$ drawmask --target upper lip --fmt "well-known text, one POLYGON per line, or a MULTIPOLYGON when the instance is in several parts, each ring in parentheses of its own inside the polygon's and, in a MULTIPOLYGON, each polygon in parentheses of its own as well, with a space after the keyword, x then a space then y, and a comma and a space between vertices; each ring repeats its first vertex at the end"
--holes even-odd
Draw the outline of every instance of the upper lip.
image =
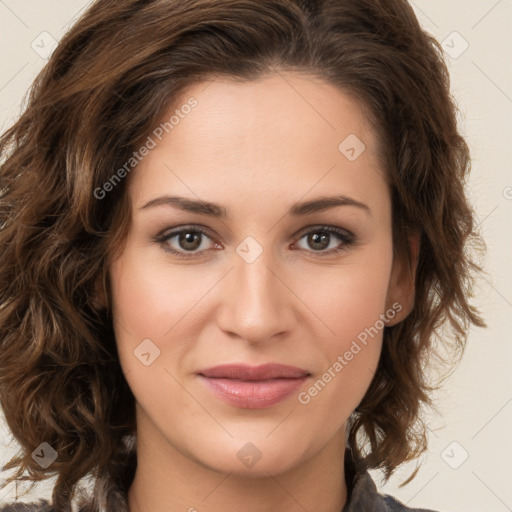
POLYGON ((253 366, 245 364, 225 364, 204 369, 198 372, 200 375, 211 378, 222 378, 244 380, 252 380, 256 381, 280 378, 301 378, 310 374, 306 370, 296 367, 273 363, 268 363, 257 366, 253 366))

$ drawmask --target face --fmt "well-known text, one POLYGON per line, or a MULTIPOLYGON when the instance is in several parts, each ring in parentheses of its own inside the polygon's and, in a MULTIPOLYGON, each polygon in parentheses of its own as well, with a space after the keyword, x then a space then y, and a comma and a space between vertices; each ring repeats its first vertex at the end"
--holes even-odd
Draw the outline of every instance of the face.
POLYGON ((168 120, 178 108, 179 122, 151 136, 156 145, 131 174, 128 191, 132 204, 132 224, 123 252, 109 266, 116 337, 122 367, 136 400, 138 438, 165 460, 176 460, 176 455, 216 471, 253 474, 278 473, 299 465, 332 447, 344 445, 346 421, 363 397, 376 370, 381 350, 383 326, 395 324, 405 317, 407 297, 398 262, 393 260, 390 193, 377 155, 377 139, 357 102, 336 88, 312 76, 287 73, 244 84, 222 79, 191 86, 161 119, 168 120), (216 204, 205 208, 190 207, 196 200, 216 204), (191 96, 195 99, 194 108, 181 108, 191 96), (331 203, 317 200, 335 197, 331 203))

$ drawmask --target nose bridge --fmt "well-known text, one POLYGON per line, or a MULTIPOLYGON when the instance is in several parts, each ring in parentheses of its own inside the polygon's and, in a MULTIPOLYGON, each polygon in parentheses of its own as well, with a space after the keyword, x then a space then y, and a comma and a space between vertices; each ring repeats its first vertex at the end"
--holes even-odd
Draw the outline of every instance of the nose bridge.
POLYGON ((272 250, 267 247, 264 251, 262 245, 249 237, 237 247, 234 263, 235 267, 231 273, 229 289, 223 299, 223 312, 220 317, 221 328, 252 342, 263 341, 286 329, 290 311, 286 302, 290 297, 275 268, 278 267, 272 257, 272 250))

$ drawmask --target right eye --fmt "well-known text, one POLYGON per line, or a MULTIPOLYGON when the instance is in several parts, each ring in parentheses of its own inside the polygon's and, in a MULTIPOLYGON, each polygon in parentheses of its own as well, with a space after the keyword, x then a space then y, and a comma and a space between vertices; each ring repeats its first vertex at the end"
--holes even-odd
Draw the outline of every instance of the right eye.
POLYGON ((165 250, 180 257, 186 258, 205 251, 208 249, 199 250, 203 244, 202 243, 202 238, 205 237, 210 238, 205 230, 198 227, 184 227, 179 229, 166 233, 155 238, 155 242, 159 243, 163 248, 165 250), (174 244, 172 243, 172 239, 176 239, 174 244))

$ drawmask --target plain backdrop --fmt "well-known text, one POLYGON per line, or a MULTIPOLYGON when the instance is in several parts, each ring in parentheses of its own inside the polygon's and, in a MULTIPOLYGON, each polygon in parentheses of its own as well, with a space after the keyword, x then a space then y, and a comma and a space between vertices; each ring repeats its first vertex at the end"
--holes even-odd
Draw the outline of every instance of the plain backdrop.
MULTIPOLYGON (((435 397, 441 415, 429 416, 429 450, 420 460, 421 468, 413 481, 405 487, 398 486, 416 467, 414 463, 404 466, 387 484, 382 486, 379 472, 372 473, 384 493, 392 494, 411 507, 424 507, 447 512, 512 512, 512 379, 510 369, 512 354, 510 330, 512 311, 511 231, 512 217, 512 0, 416 0, 412 4, 422 26, 444 45, 451 76, 451 88, 460 110, 459 120, 462 133, 466 135, 472 152, 472 174, 468 189, 488 248, 485 263, 487 275, 480 280, 474 302, 483 312, 488 329, 472 329, 463 361, 435 397)), ((4 131, 19 114, 23 98, 35 76, 45 64, 52 47, 52 40, 58 41, 91 2, 83 0, 0 0, 0 131, 4 131)), ((0 417, 0 465, 4 464, 16 452, 17 446, 0 417)), ((37 487, 24 501, 50 497, 55 477, 37 487)), ((12 485, 0 492, 0 503, 14 500, 16 487, 12 485)))

